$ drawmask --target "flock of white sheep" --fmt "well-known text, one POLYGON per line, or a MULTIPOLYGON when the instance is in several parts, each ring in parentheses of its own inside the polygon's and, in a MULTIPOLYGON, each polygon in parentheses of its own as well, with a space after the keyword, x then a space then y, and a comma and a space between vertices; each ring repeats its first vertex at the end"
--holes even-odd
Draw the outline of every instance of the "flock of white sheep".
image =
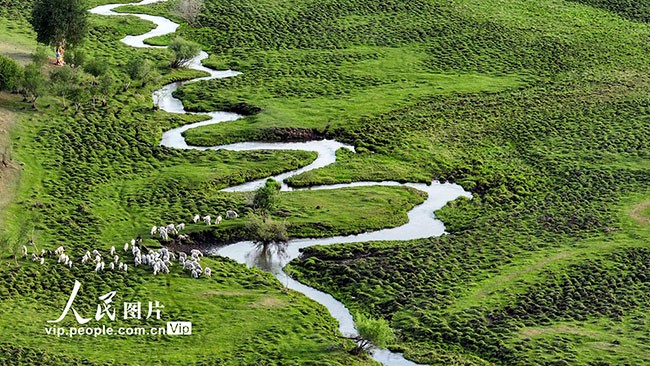
MULTIPOLYGON (((198 278, 203 275, 211 276, 212 272, 209 267, 203 268, 199 262, 203 255, 201 251, 196 249, 191 250, 189 256, 183 252, 178 252, 178 256, 164 247, 157 250, 147 249, 148 253, 144 254, 140 246, 141 239, 133 239, 129 242, 125 243, 123 248, 126 253, 131 248, 134 266, 149 266, 152 270, 154 275, 161 273, 165 274, 170 273, 170 268, 175 260, 182 265, 183 271, 187 271, 192 278, 198 278)), ((109 254, 106 258, 96 248, 92 252, 88 251, 81 257, 81 265, 94 265, 94 271, 99 273, 107 270, 128 272, 128 264, 121 261, 115 246, 111 246, 109 254), (108 270, 106 267, 108 262, 108 270)), ((186 240, 187 236, 179 233, 186 228, 184 223, 163 225, 159 227, 153 226, 150 231, 151 236, 159 235, 164 241, 168 241, 171 235, 175 235, 179 241, 186 240)), ((58 258, 57 262, 72 269, 73 261, 66 253, 63 246, 59 246, 53 253, 58 258)), ((42 249, 39 255, 33 252, 31 257, 32 261, 39 262, 42 266, 45 262, 46 250, 42 249)), ((210 215, 202 216, 197 214, 193 218, 194 223, 202 221, 208 225, 213 224, 210 215)), ((234 210, 226 210, 226 219, 240 217, 234 210)), ((28 254, 27 246, 23 245, 22 250, 23 258, 27 258, 28 254)), ((215 224, 220 224, 223 218, 220 214, 215 220, 215 224)))

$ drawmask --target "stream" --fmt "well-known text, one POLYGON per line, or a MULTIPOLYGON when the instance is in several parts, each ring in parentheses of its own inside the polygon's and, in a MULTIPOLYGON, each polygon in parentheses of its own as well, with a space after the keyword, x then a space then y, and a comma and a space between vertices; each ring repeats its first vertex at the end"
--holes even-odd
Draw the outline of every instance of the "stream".
MULTIPOLYGON (((300 256, 300 249, 316 245, 323 245, 384 240, 408 240, 439 236, 445 234, 443 223, 435 218, 433 212, 441 208, 448 202, 461 196, 472 198, 470 194, 459 185, 434 181, 430 184, 386 182, 360 182, 304 188, 311 190, 324 190, 366 186, 405 186, 414 188, 427 193, 427 199, 408 212, 408 222, 402 226, 354 235, 312 239, 295 239, 288 242, 286 248, 280 251, 260 253, 253 242, 245 241, 210 250, 210 254, 223 256, 251 266, 255 266, 272 273, 287 287, 303 294, 326 307, 331 314, 339 323, 339 330, 343 336, 353 338, 358 335, 352 316, 345 306, 330 295, 305 285, 291 278, 283 272, 283 267, 292 260, 300 256)), ((295 190, 283 181, 289 177, 332 164, 336 161, 336 151, 342 148, 354 151, 354 147, 332 140, 278 143, 249 142, 207 147, 189 146, 181 134, 185 131, 197 127, 236 120, 243 117, 235 113, 216 111, 205 113, 196 113, 210 116, 208 120, 182 126, 164 132, 160 145, 178 149, 213 150, 224 149, 236 151, 265 150, 293 150, 312 151, 317 153, 317 158, 310 164, 302 168, 270 177, 281 183, 281 191, 290 191, 295 190)), ((216 71, 203 66, 201 61, 209 55, 203 51, 189 63, 188 68, 208 72, 209 76, 168 84, 153 93, 153 101, 161 109, 170 113, 187 113, 179 99, 173 97, 172 93, 183 84, 196 81, 237 76, 241 73, 232 70, 216 71)), ((163 17, 139 14, 115 13, 112 9, 125 5, 144 5, 167 0, 144 0, 138 3, 124 4, 110 4, 92 8, 89 12, 100 15, 132 15, 155 23, 158 27, 142 35, 125 37, 122 42, 130 46, 139 47, 166 48, 147 45, 142 41, 148 38, 175 32, 179 25, 163 17)), ((409 366, 417 364, 404 358, 402 354, 383 349, 373 348, 370 352, 372 358, 384 365, 409 366)), ((252 191, 263 185, 268 177, 236 186, 226 188, 222 191, 236 192, 252 191)))

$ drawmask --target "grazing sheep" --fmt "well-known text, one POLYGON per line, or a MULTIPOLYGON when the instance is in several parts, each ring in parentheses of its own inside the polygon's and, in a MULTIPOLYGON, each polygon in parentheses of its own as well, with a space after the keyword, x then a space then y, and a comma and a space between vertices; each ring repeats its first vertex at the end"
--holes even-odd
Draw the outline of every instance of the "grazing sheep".
POLYGON ((178 232, 174 224, 173 223, 168 225, 167 226, 167 232, 170 233, 177 234, 178 232))
POLYGON ((38 258, 36 254, 34 253, 32 253, 31 260, 33 261, 37 261, 37 257, 38 258))
POLYGON ((112 261, 109 265, 110 270, 113 271, 114 271, 115 267, 114 263, 112 261))
POLYGON ((207 215, 202 218, 202 219, 207 225, 211 225, 211 217, 208 215, 207 215))
POLYGON ((28 254, 27 248, 24 244, 22 247, 22 257, 25 257, 23 258, 27 257, 27 252, 28 254))
POLYGON ((125 242, 124 248, 123 246, 125 252, 128 250, 129 246, 128 242, 126 244, 125 242))
POLYGON ((153 236, 157 230, 158 229, 157 226, 152 226, 151 230, 150 231, 150 235, 153 236))
POLYGON ((113 256, 115 255, 116 251, 114 246, 111 246, 110 251, 110 255, 113 256))
POLYGON ((97 263, 95 268, 95 272, 99 272, 102 268, 101 262, 100 262, 98 263, 97 263))
POLYGON ((59 246, 55 251, 56 256, 57 255, 61 255, 64 251, 64 247, 63 246, 59 246))
POLYGON ((198 214, 194 216, 193 221, 195 223, 197 223, 200 219, 200 215, 198 214))
POLYGON ((41 257, 44 257, 45 253, 45 249, 42 249, 41 252, 41 257))
POLYGON ((136 244, 136 240, 134 239, 133 238, 130 242, 131 246, 134 246, 136 244))
POLYGON ((223 218, 220 214, 215 220, 215 224, 217 224, 217 225, 221 223, 223 219, 223 218))
POLYGON ((189 237, 187 235, 181 234, 179 235, 178 236, 178 240, 180 241, 187 240, 189 237))
POLYGON ((211 277, 212 272, 210 268, 208 267, 207 266, 204 270, 204 274, 209 277, 211 277))
POLYGON ((44 263, 44 257, 41 257, 40 260, 40 264, 43 265, 44 263))
POLYGON ((179 223, 176 227, 177 230, 179 231, 184 229, 185 228, 185 224, 183 223, 179 223))
POLYGON ((114 263, 118 263, 119 259, 119 256, 115 255, 113 259, 114 259, 114 263))
POLYGON ((232 210, 227 210, 226 213, 226 219, 234 218, 238 218, 239 216, 236 211, 232 210))
POLYGON ((101 262, 101 257, 100 255, 96 255, 95 259, 94 260, 95 263, 97 263, 101 262))
POLYGON ((95 249, 92 251, 92 253, 94 256, 98 256, 100 255, 98 251, 95 249))
POLYGON ((124 269, 124 272, 128 272, 128 266, 125 262, 123 269, 124 269))

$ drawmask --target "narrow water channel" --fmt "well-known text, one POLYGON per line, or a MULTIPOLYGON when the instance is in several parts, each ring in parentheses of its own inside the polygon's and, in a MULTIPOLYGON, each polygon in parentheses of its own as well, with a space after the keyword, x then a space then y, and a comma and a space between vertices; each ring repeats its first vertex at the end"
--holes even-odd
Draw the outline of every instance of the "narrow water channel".
MULTIPOLYGON (((386 182, 360 182, 305 188, 311 190, 324 190, 363 186, 408 186, 427 193, 427 200, 408 212, 408 222, 402 226, 354 235, 312 239, 291 239, 283 252, 260 253, 252 242, 246 241, 211 250, 209 254, 225 256, 250 266, 255 266, 271 272, 287 287, 304 294, 327 308, 334 318, 338 320, 341 334, 353 338, 358 335, 352 316, 345 306, 330 295, 305 285, 287 276, 282 269, 286 264, 300 255, 300 249, 316 245, 329 245, 333 244, 385 240, 409 240, 444 235, 444 224, 435 218, 433 212, 441 208, 447 203, 461 196, 471 198, 471 195, 458 185, 433 181, 429 184, 386 182)), ((236 120, 243 117, 234 113, 217 111, 199 114, 209 115, 210 119, 169 130, 163 133, 161 145, 178 149, 213 150, 224 149, 238 151, 261 150, 297 150, 317 152, 318 156, 312 163, 302 168, 270 177, 282 183, 282 191, 294 190, 283 181, 289 177, 332 164, 336 161, 336 150, 344 148, 354 151, 354 147, 332 140, 321 140, 305 142, 271 143, 249 142, 207 147, 189 146, 181 134, 185 131, 197 127, 236 120)), ((173 97, 172 93, 181 85, 191 82, 236 76, 241 73, 232 70, 216 71, 203 66, 200 61, 208 57, 208 53, 202 52, 188 64, 190 68, 207 72, 209 76, 168 84, 153 93, 153 101, 161 109, 170 113, 187 113, 181 101, 173 97)), ((164 48, 146 45, 143 41, 148 38, 175 32, 179 25, 163 17, 140 14, 115 13, 112 9, 126 4, 108 4, 91 9, 90 12, 101 15, 132 15, 155 23, 158 27, 142 35, 125 37, 122 42, 130 46, 164 48)), ((371 351, 372 357, 384 365, 409 366, 417 364, 404 358, 402 354, 376 348, 371 351)), ((253 191, 265 183, 266 178, 236 186, 225 188, 224 191, 253 191)), ((144 0, 130 5, 143 5, 168 0, 144 0)))

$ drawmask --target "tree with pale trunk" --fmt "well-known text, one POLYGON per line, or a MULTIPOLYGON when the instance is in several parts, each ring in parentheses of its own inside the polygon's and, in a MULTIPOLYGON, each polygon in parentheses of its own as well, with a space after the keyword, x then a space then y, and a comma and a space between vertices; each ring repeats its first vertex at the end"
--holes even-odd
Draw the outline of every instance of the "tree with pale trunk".
POLYGON ((177 8, 177 12, 182 19, 192 26, 197 27, 201 25, 198 22, 198 16, 203 8, 203 0, 180 0, 179 4, 177 8))

